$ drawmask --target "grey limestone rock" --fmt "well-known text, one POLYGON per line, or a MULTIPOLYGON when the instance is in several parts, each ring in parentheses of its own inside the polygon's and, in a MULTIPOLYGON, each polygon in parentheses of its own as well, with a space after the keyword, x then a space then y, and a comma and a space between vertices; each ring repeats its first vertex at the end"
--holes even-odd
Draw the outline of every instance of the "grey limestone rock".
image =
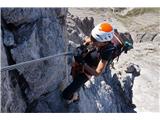
MULTIPOLYGON (((65 24, 61 24, 60 20, 65 19, 67 12, 67 8, 62 9, 56 8, 58 9, 49 8, 45 9, 41 8, 37 9, 27 8, 17 8, 13 9, 9 8, 2 8, 2 19, 6 22, 3 22, 3 27, 2 31, 4 34, 2 39, 2 43, 6 46, 6 51, 3 51, 4 54, 7 54, 8 60, 11 62, 8 64, 13 64, 33 60, 51 55, 52 55, 66 51, 65 34, 64 27, 65 29, 65 24), (10 30, 9 27, 15 27, 15 29, 10 30), (64 17, 60 19, 59 15, 64 17), (17 45, 12 47, 15 43, 17 45)), ((52 89, 56 91, 52 93, 56 93, 58 84, 65 79, 66 75, 66 63, 65 65, 66 58, 62 56, 39 63, 32 64, 20 67, 15 70, 11 71, 6 71, 5 74, 2 74, 2 112, 24 112, 31 108, 32 104, 39 100, 46 93, 52 89), (10 81, 15 81, 16 86, 12 89, 13 83, 10 81)), ((37 108, 34 112, 48 111, 57 112, 52 110, 54 108, 47 110, 45 102, 42 102, 43 104, 40 102, 36 108, 37 108)), ((2 64, 7 61, 7 59, 2 61, 2 64)), ((54 101, 52 104, 54 107, 53 103, 57 105, 54 101)))

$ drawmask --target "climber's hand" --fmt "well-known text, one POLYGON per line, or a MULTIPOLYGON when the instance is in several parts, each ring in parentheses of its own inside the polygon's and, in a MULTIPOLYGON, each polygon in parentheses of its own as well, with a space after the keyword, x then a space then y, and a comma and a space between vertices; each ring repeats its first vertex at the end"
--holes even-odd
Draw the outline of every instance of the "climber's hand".
POLYGON ((82 46, 77 47, 75 51, 74 52, 74 56, 80 56, 84 53, 87 52, 87 47, 84 45, 80 45, 82 46))
POLYGON ((84 45, 80 45, 82 46, 77 47, 75 52, 74 53, 74 57, 75 61, 82 65, 84 64, 84 56, 83 58, 85 52, 86 54, 87 51, 87 47, 84 45))

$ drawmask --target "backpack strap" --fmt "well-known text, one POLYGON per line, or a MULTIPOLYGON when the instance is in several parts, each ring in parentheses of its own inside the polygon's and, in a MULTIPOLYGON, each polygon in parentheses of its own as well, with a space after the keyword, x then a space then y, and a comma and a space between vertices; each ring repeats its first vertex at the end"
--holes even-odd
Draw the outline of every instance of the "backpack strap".
POLYGON ((119 39, 115 33, 114 36, 119 43, 123 46, 124 44, 123 45, 122 40, 119 39))

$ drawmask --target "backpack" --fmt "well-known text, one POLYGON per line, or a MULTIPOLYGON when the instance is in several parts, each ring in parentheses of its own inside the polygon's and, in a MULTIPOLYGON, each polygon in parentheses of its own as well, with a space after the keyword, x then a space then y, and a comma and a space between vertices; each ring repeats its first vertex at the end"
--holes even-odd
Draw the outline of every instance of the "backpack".
POLYGON ((128 50, 133 49, 133 40, 130 34, 130 33, 127 32, 123 33, 119 33, 116 28, 114 31, 115 37, 116 39, 111 40, 111 44, 112 43, 114 48, 113 51, 111 59, 109 63, 110 64, 112 63, 115 58, 117 58, 117 62, 119 59, 119 57, 121 54, 123 52, 127 54, 128 50))

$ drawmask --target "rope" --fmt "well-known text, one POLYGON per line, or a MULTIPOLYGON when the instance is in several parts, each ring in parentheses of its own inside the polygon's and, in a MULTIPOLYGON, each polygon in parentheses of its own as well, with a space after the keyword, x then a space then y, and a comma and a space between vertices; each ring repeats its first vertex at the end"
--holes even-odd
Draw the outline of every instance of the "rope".
POLYGON ((12 70, 21 66, 33 63, 38 62, 42 62, 42 61, 50 59, 56 57, 68 55, 72 55, 74 53, 70 52, 65 52, 61 53, 49 56, 37 59, 29 61, 23 62, 16 64, 8 66, 3 67, 1 68, 1 72, 8 70, 8 71, 11 70, 12 70))

